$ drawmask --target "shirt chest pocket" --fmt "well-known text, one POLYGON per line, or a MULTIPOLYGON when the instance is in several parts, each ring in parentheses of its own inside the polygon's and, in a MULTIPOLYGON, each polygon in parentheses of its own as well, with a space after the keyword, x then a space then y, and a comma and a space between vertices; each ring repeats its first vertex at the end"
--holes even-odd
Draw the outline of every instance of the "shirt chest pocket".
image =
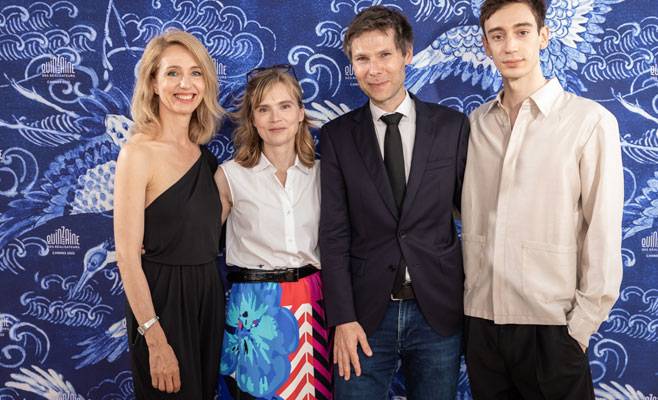
POLYGON ((577 280, 577 245, 559 245, 537 242, 522 242, 522 280, 523 290, 526 295, 544 301, 571 300, 575 295, 577 280))

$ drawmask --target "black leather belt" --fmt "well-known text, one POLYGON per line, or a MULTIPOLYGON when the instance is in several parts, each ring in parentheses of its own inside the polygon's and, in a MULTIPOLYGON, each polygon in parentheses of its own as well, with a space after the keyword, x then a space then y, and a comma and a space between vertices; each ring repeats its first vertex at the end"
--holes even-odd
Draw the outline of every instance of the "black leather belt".
POLYGON ((415 296, 412 285, 410 282, 405 282, 398 291, 391 294, 391 300, 408 300, 415 299, 415 296))
POLYGON ((227 277, 230 282, 238 283, 253 282, 295 282, 320 270, 312 265, 309 264, 302 267, 296 268, 289 268, 273 270, 259 270, 243 268, 239 268, 228 272, 227 277))

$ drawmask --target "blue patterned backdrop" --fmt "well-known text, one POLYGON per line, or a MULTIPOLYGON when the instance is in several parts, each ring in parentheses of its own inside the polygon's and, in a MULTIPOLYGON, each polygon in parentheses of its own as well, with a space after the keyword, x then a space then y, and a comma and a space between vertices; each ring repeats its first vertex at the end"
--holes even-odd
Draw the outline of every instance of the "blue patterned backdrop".
MULTIPOLYGON (((243 87, 245 72, 255 67, 286 62, 294 65, 303 88, 306 111, 322 123, 363 104, 364 98, 340 46, 347 25, 359 10, 373 4, 386 4, 402 10, 413 23, 416 36, 413 63, 408 69, 408 87, 422 98, 468 112, 492 98, 503 82, 483 52, 477 23, 480 0, 344 0, 300 1, 66 0, 54 1, 0 0, 0 212, 0 399, 133 399, 127 352, 123 289, 117 269, 112 229, 114 162, 131 126, 129 107, 136 64, 148 40, 170 26, 190 31, 203 40, 216 62, 223 106, 230 109, 243 87)), ((547 76, 557 76, 568 90, 596 100, 616 115, 621 126, 626 188, 623 235, 624 280, 620 298, 590 345, 590 359, 598 399, 657 399, 658 393, 658 17, 657 0, 552 0, 547 21, 553 36, 541 59, 547 76)), ((229 123, 209 147, 221 161, 232 156, 229 123)), ((465 369, 461 370, 459 399, 471 399, 465 369)), ((403 382, 396 380, 391 395, 404 396, 403 382)))

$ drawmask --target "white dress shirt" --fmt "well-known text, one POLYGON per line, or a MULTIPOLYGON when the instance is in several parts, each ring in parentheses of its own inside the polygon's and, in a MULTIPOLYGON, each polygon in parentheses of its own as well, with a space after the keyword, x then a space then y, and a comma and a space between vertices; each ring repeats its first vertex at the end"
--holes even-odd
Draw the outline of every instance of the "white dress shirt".
POLYGON ((386 128, 386 124, 380 118, 385 115, 399 113, 403 115, 398 125, 401 136, 405 170, 405 177, 408 182, 411 164, 413 149, 415 141, 416 123, 416 118, 415 105, 408 92, 406 92, 406 96, 400 105, 392 112, 387 112, 370 102, 370 109, 372 116, 382 159, 384 158, 384 144, 386 128))
POLYGON ((465 282, 464 305, 466 315, 492 320, 498 324, 568 325, 570 335, 586 347, 592 334, 596 331, 618 297, 622 274, 621 243, 621 223, 624 197, 622 161, 618 126, 615 117, 598 103, 564 91, 554 78, 523 102, 513 128, 500 97, 479 107, 470 116, 471 131, 462 197, 462 216, 465 282))
MULTIPOLYGON (((399 106, 392 112, 387 112, 376 106, 370 101, 370 109, 381 154, 384 160, 384 145, 386 129, 387 127, 385 122, 381 120, 381 116, 397 113, 403 114, 398 125, 401 137, 406 181, 408 182, 415 140, 416 126, 416 116, 415 105, 408 92, 406 92, 406 96, 399 106)), ((410 283, 411 277, 407 268, 405 271, 405 280, 410 283)))
POLYGON ((285 188, 275 176, 276 169, 262 153, 258 164, 252 168, 243 167, 233 160, 227 161, 221 166, 226 176, 231 192, 232 207, 226 223, 226 261, 228 265, 265 270, 300 267, 309 264, 320 268, 318 240, 318 235, 320 212, 320 166, 317 160, 312 168, 305 167, 296 157, 295 164, 288 169, 285 188))

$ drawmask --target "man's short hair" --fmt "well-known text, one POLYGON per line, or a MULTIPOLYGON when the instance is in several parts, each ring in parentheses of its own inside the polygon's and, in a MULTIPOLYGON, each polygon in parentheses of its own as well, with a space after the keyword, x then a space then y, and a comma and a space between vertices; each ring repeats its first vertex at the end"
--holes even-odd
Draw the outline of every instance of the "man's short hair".
POLYGON ((545 24, 546 12, 546 4, 544 0, 485 0, 482 4, 480 10, 480 26, 484 34, 486 34, 484 29, 485 21, 489 19, 493 14, 502 8, 510 4, 518 3, 525 4, 529 6, 536 20, 538 30, 542 28, 545 24))
POLYGON ((377 30, 385 33, 391 28, 394 33, 394 40, 397 48, 404 54, 413 47, 413 33, 412 28, 406 17, 400 12, 396 10, 382 6, 373 6, 363 10, 357 14, 350 24, 344 38, 343 49, 349 60, 351 60, 351 44, 354 39, 364 33, 377 30))

